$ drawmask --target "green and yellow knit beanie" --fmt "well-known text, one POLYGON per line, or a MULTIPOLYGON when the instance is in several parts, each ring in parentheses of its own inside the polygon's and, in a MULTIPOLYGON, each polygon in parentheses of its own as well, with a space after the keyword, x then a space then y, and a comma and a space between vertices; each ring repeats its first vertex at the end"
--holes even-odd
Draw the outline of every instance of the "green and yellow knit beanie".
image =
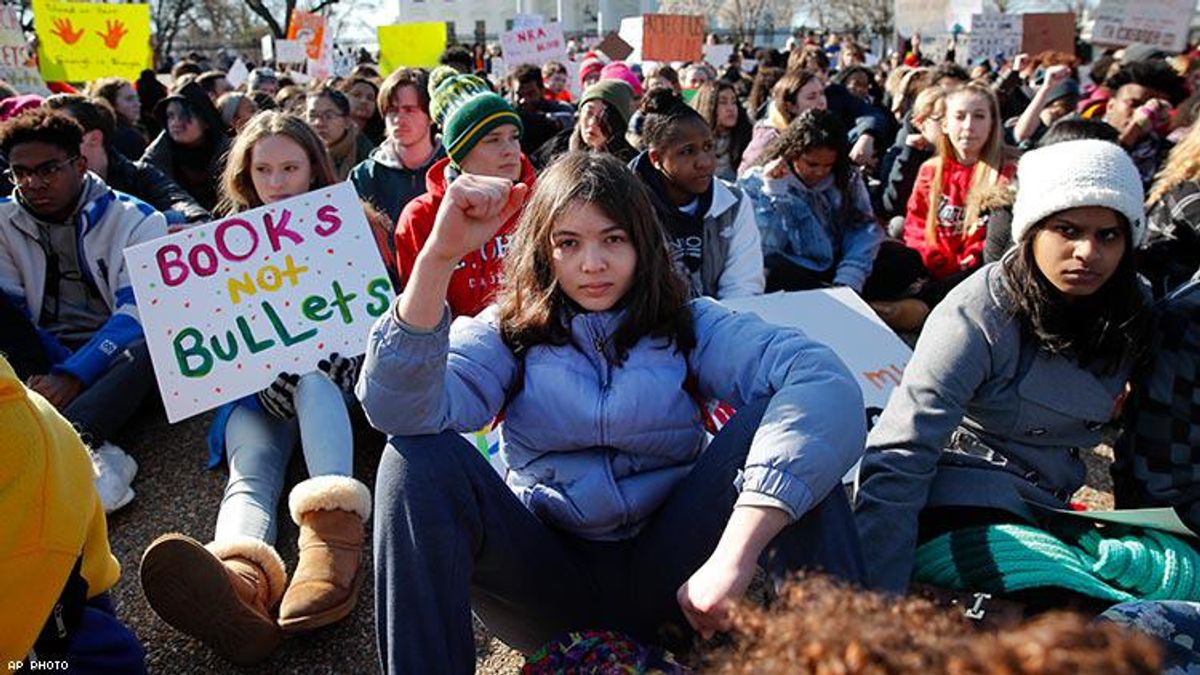
POLYGON ((430 97, 430 117, 442 129, 442 143, 452 163, 460 167, 462 161, 482 138, 495 128, 507 124, 515 125, 523 133, 523 126, 520 117, 509 103, 502 97, 492 92, 485 82, 476 76, 462 74, 448 66, 440 66, 431 73, 428 86, 430 97))
POLYGON ((913 580, 949 589, 995 593, 1002 596, 1020 590, 1051 587, 1068 589, 1080 594, 1114 602, 1138 600, 1200 600, 1200 554, 1181 539, 1160 531, 1138 528, 1074 529, 1053 534, 1045 530, 1023 525, 1005 524, 960 529, 939 536, 920 546, 915 553, 913 580))

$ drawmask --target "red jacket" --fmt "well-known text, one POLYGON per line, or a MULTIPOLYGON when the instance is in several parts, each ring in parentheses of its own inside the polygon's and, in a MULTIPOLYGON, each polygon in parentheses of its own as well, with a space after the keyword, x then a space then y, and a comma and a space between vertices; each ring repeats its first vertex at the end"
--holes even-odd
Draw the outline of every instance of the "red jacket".
MULTIPOLYGON (((495 237, 483 247, 466 255, 452 274, 447 294, 447 299, 453 316, 474 316, 492 302, 495 293, 503 281, 502 260, 508 252, 509 235, 515 228, 520 211, 499 229, 495 237)), ((430 168, 426 176, 427 192, 407 203, 398 220, 394 234, 397 266, 402 285, 406 285, 411 274, 418 254, 431 233, 436 214, 446 191, 445 171, 449 163, 449 158, 438 161, 430 168)), ((523 154, 520 181, 533 188, 535 180, 534 167, 523 154)))
MULTIPOLYGON (((920 253, 924 264, 934 279, 939 280, 957 272, 981 266, 983 259, 982 253, 986 239, 986 227, 980 226, 968 234, 964 220, 967 197, 970 188, 974 166, 964 166, 951 158, 946 160, 942 178, 942 191, 937 213, 936 242, 930 245, 926 240, 926 222, 932 181, 936 171, 936 156, 922 164, 908 202, 904 230, 905 244, 920 253)), ((1015 172, 1015 165, 1007 163, 1002 171, 1002 181, 1010 180, 1015 172)))

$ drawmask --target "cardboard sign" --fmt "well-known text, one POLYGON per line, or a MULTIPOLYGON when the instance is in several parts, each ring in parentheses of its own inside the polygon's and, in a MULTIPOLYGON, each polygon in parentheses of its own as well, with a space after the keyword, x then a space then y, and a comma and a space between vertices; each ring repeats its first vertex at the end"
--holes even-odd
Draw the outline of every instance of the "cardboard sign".
POLYGON ((739 311, 753 312, 765 321, 802 330, 806 335, 827 345, 838 355, 856 377, 862 391, 869 419, 873 419, 884 408, 891 393, 899 384, 903 371, 912 355, 911 349, 892 332, 866 303, 852 290, 843 287, 799 292, 781 293, 724 300, 722 304, 739 311))
POLYGON ((1075 15, 1069 12, 1064 13, 1023 14, 1022 51, 1032 56, 1045 51, 1059 51, 1074 55, 1076 32, 1075 15))
POLYGON ((287 39, 297 41, 303 44, 307 59, 316 61, 321 59, 325 42, 326 20, 323 16, 295 9, 292 13, 291 21, 288 28, 287 39))
POLYGON ((527 64, 541 66, 550 61, 566 62, 566 45, 561 26, 557 21, 532 28, 516 29, 504 33, 501 37, 501 44, 505 61, 512 66, 527 64))
POLYGON ((634 51, 634 47, 621 38, 619 34, 615 32, 609 32, 599 44, 595 47, 595 51, 601 52, 614 61, 622 61, 628 58, 634 51))
POLYGON ((33 0, 33 7, 36 23, 40 71, 45 80, 80 82, 111 76, 136 80, 142 71, 153 66, 150 44, 150 6, 146 4, 111 4, 33 0))
POLYGON ((50 93, 37 67, 37 61, 25 38, 17 11, 13 6, 0 6, 0 77, 21 93, 48 96, 50 93))
POLYGON ((995 61, 998 56, 1010 61, 1022 50, 1022 40, 1024 29, 1024 23, 1020 15, 1000 14, 977 14, 972 16, 969 41, 968 56, 969 62, 975 62, 980 59, 995 61))
POLYGON ((1098 45, 1125 46, 1136 43, 1151 45, 1170 52, 1180 52, 1186 45, 1190 27, 1196 4, 1190 0, 1102 0, 1095 13, 1091 41, 1098 45))
POLYGON ((703 45, 707 19, 702 16, 655 14, 643 15, 642 56, 643 60, 656 61, 697 61, 703 58, 703 45))
POLYGON ((266 388, 280 372, 312 372, 319 359, 333 352, 348 356, 362 353, 370 325, 391 306, 392 289, 356 191, 347 181, 126 249, 125 254, 137 299, 141 320, 169 421, 175 422, 266 388))
POLYGON ((437 65, 440 56, 445 49, 447 37, 445 22, 425 22, 381 26, 377 28, 380 50, 380 59, 381 73, 389 73, 401 67, 433 67, 437 65))

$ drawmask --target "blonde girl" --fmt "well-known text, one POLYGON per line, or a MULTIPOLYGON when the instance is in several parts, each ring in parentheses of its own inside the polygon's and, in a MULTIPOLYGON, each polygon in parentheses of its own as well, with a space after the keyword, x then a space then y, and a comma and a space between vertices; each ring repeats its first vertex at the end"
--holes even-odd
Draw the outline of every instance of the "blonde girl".
POLYGON ((1148 234, 1146 242, 1139 250, 1138 269, 1151 282, 1155 297, 1162 297, 1195 275, 1200 265, 1200 124, 1194 124, 1186 136, 1172 150, 1164 166, 1158 175, 1147 200, 1148 220, 1148 234))

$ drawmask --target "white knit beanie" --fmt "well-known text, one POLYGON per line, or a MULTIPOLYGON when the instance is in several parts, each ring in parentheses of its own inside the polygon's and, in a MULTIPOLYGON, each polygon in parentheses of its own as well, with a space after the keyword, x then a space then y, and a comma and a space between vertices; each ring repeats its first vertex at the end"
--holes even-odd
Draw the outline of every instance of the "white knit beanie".
POLYGON ((1137 169, 1128 154, 1117 144, 1099 140, 1078 140, 1058 143, 1027 152, 1020 160, 1017 175, 1017 193, 1013 209, 1012 240, 1018 243, 1029 228, 1052 214, 1072 208, 1092 206, 1107 207, 1124 215, 1129 222, 1134 247, 1140 245, 1146 234, 1143 186, 1137 169))

